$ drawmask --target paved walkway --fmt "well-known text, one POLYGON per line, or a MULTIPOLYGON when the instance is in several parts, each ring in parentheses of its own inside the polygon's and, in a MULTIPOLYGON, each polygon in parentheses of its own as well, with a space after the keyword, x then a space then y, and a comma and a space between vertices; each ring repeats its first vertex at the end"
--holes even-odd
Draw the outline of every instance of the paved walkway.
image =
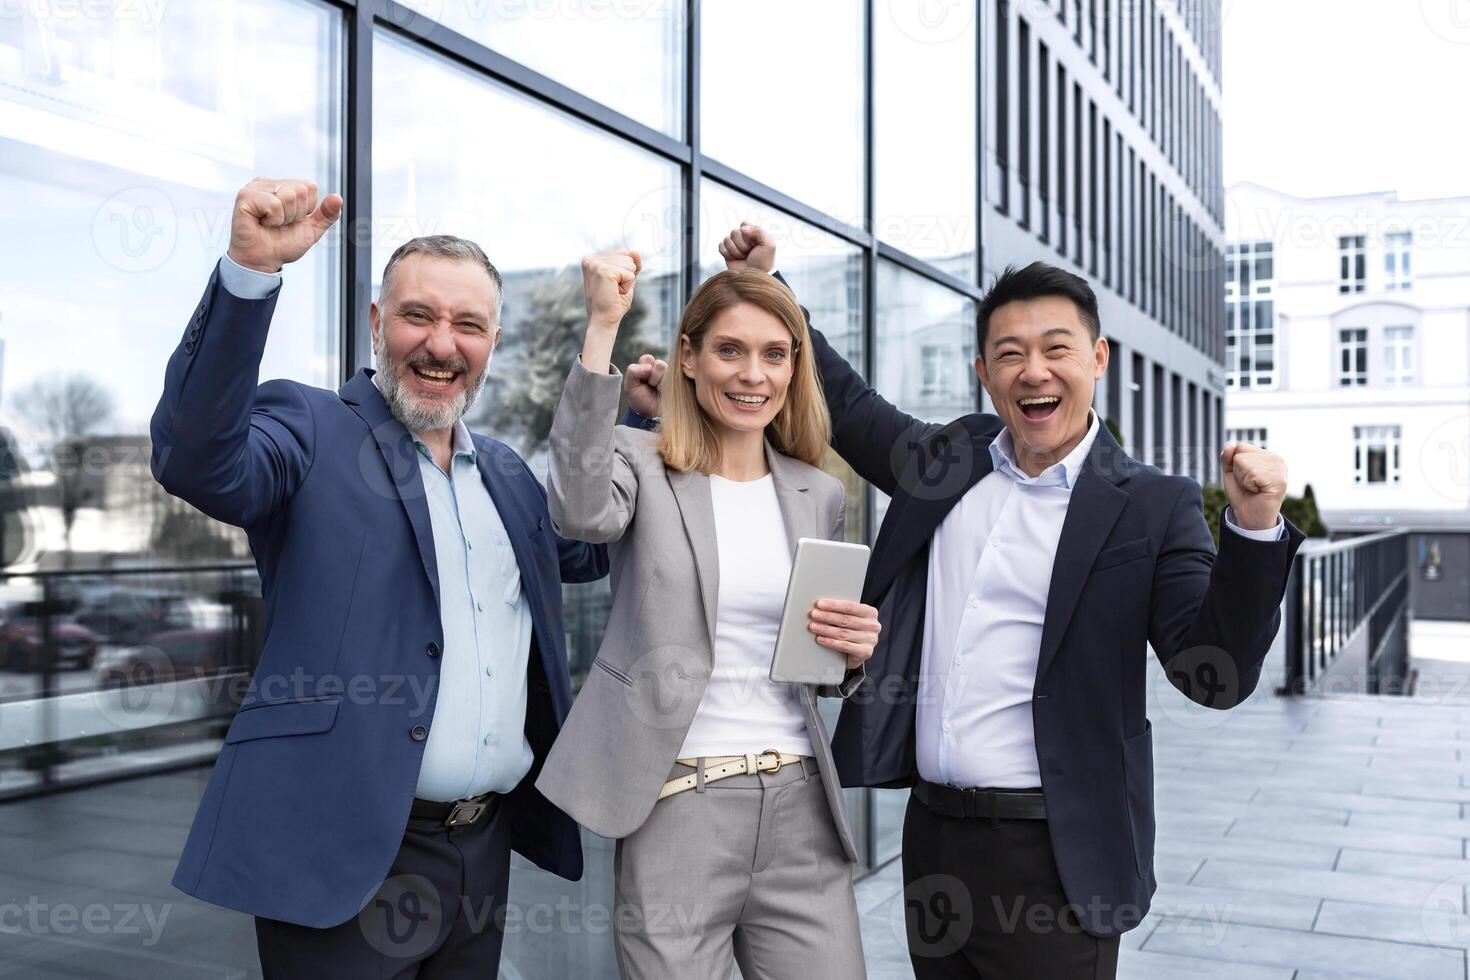
MULTIPOLYGON (((1197 709, 1158 679, 1151 694, 1158 791, 1158 895, 1146 923, 1125 938, 1120 974, 1126 978, 1222 977, 1232 980, 1309 980, 1354 977, 1466 980, 1470 825, 1470 663, 1426 663, 1419 698, 1289 702, 1263 691, 1229 714, 1197 709)), ((167 885, 207 771, 201 770, 137 780, 0 807, 0 977, 146 977, 152 979, 258 976, 250 920, 185 899, 167 885), (41 926, 26 923, 8 903, 26 904, 41 926)), ((507 946, 506 980, 611 978, 608 935, 584 921, 569 930, 549 919, 544 930, 526 929, 507 946)), ((870 978, 911 977, 902 938, 896 862, 858 885, 870 978)), ((605 880, 565 888, 575 908, 594 909, 610 900, 605 880)), ((560 896, 532 890, 513 897, 556 910, 560 896)))

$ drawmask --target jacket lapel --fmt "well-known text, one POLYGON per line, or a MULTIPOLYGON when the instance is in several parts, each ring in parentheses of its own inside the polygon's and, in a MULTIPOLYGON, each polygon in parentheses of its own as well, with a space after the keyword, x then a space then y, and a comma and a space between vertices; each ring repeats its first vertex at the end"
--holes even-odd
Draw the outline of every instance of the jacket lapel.
POLYGON ((666 470, 667 477, 678 505, 696 565, 712 656, 715 629, 718 589, 718 553, 711 492, 708 476, 695 470, 684 471, 666 470))
POLYGON ((1101 425, 1072 492, 1056 552, 1044 619, 1036 676, 1038 685, 1056 655, 1071 620, 1090 570, 1128 499, 1128 493, 1119 486, 1128 479, 1133 463, 1116 443, 1106 426, 1101 425))
POLYGON ((803 470, 803 465, 779 453, 767 442, 765 448, 767 461, 771 472, 788 541, 789 551, 793 557, 799 539, 803 537, 826 537, 820 533, 816 501, 810 496, 810 482, 803 470))
POLYGON ((874 604, 886 592, 901 569, 920 548, 927 545, 938 526, 964 494, 994 469, 988 446, 999 429, 995 418, 977 414, 960 418, 943 427, 909 455, 873 549, 872 560, 864 589, 864 601, 874 604))
POLYGON ((402 504, 410 521, 423 567, 433 591, 437 608, 440 600, 439 581, 431 523, 420 470, 419 455, 407 430, 392 414, 372 379, 372 371, 363 368, 339 390, 339 395, 368 425, 373 439, 364 441, 359 451, 359 468, 370 487, 382 494, 396 496, 402 504), (378 457, 387 465, 387 480, 378 466, 378 457))

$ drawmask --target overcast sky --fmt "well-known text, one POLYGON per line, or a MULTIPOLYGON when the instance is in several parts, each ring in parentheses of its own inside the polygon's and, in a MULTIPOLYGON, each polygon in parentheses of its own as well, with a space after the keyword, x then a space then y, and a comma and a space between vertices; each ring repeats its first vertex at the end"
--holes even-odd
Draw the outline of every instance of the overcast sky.
POLYGON ((1470 0, 1223 0, 1225 183, 1248 179, 1301 197, 1392 190, 1405 199, 1470 195, 1470 0))

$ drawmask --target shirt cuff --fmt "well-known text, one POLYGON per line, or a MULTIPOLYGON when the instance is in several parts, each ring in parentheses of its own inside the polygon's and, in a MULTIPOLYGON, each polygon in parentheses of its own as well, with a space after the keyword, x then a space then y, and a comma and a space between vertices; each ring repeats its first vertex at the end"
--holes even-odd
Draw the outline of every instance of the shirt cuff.
POLYGON ((1231 531, 1248 539, 1257 541, 1268 542, 1278 541, 1283 537, 1285 530, 1283 518, 1278 514, 1276 525, 1272 528, 1262 530, 1244 529, 1237 525, 1233 519, 1233 509, 1227 506, 1224 511, 1223 518, 1225 524, 1231 531))
POLYGON ((279 273, 265 273, 246 268, 236 263, 227 254, 222 256, 219 265, 219 277, 221 285, 235 297, 247 300, 261 300, 266 298, 280 286, 283 276, 279 273))

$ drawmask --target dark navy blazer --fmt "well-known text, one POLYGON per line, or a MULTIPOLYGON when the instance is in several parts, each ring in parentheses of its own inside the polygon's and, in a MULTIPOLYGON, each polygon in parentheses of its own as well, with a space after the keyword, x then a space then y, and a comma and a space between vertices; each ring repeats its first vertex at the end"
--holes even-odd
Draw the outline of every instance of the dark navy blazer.
MULTIPOLYGON (((1288 571, 1304 535, 1288 522, 1281 540, 1262 543, 1225 530, 1217 556, 1203 513, 1198 484, 1130 459, 1102 426, 1074 487, 1056 552, 1043 625, 1033 699, 1034 734, 1053 850, 1065 891, 1089 934, 1108 938, 1139 924, 1155 889, 1152 733, 1146 714, 1146 647, 1151 645, 1172 683, 1191 699, 1214 708, 1230 708, 1253 692, 1277 627, 1288 571)), ((873 549, 862 600, 879 608, 884 633, 866 666, 867 680, 844 704, 832 744, 844 786, 909 786, 916 775, 915 727, 931 536, 955 504, 993 469, 989 445, 1004 428, 998 416, 976 413, 943 425, 920 422, 885 401, 813 330, 813 347, 833 422, 833 447, 859 474, 892 499, 873 549)))
MULTIPOLYGON (((336 926, 357 914, 381 884, 401 844, 435 707, 442 638, 432 531, 415 447, 364 370, 336 392, 281 380, 256 383, 277 293, 261 301, 237 298, 220 285, 217 270, 167 367, 163 394, 152 420, 152 471, 164 488, 216 519, 246 529, 268 609, 262 657, 213 771, 173 879, 176 888, 206 901, 265 917, 316 927, 336 926)), ((543 488, 518 455, 495 439, 474 435, 479 471, 512 542, 532 616, 526 731, 536 762, 507 801, 513 848, 544 869, 575 880, 583 870, 577 826, 536 791, 534 781, 570 707, 560 583, 596 580, 609 571, 604 548, 560 539, 550 527, 543 488)))

